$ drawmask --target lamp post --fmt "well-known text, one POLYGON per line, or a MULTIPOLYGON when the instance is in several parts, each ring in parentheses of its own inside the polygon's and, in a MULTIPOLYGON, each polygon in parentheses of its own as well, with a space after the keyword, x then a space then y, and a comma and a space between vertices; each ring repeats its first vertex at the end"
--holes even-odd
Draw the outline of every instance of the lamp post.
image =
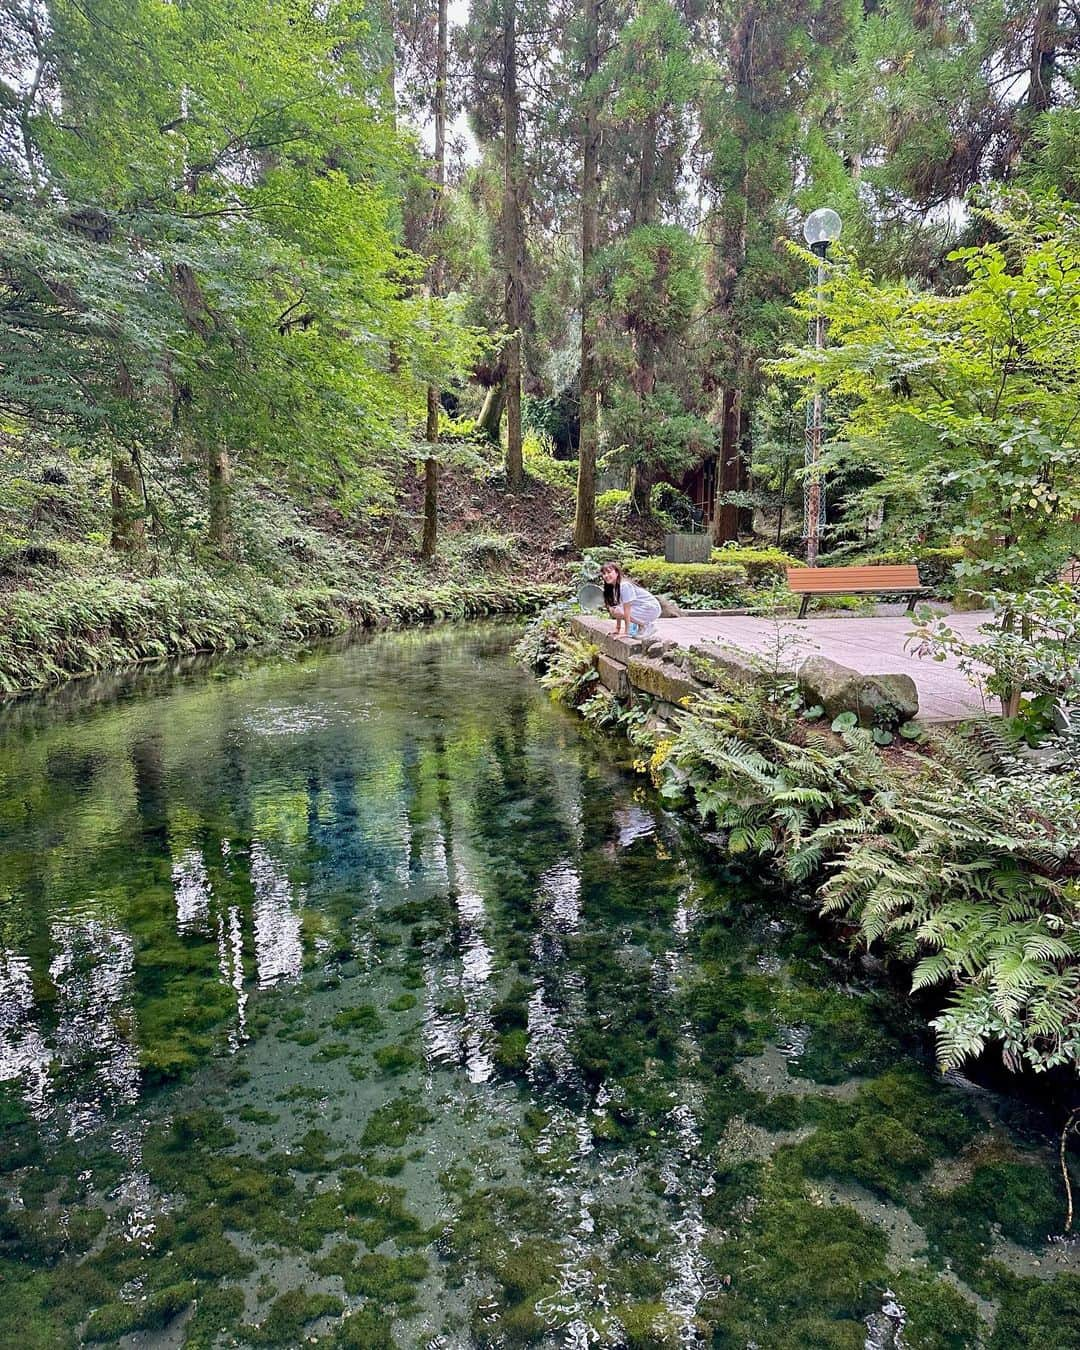
MULTIPOLYGON (((805 444, 804 499, 804 537, 806 541, 808 566, 816 567, 819 548, 820 534, 824 518, 824 491, 819 468, 823 433, 824 397, 819 380, 815 382, 813 397, 807 408, 805 444)), ((817 259, 816 275, 817 303, 810 334, 814 345, 819 351, 825 347, 826 328, 823 310, 824 282, 828 245, 840 237, 842 222, 839 214, 830 208, 819 208, 811 213, 804 222, 803 235, 817 259)))

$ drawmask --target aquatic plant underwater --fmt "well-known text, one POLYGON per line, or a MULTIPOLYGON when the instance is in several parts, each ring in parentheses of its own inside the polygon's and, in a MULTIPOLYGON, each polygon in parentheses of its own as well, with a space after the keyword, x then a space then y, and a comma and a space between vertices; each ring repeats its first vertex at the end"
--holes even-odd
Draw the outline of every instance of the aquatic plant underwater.
POLYGON ((1038 1108, 935 1073, 923 1028, 900 989, 836 956, 806 913, 753 871, 736 870, 614 759, 614 749, 550 700, 507 655, 514 634, 496 625, 395 634, 290 659, 228 661, 167 678, 128 681, 119 696, 30 700, 0 713, 0 1346, 31 1350, 78 1345, 428 1347, 864 1347, 1063 1347, 1080 1344, 1080 1256, 1068 1240, 1056 1140, 1038 1108))

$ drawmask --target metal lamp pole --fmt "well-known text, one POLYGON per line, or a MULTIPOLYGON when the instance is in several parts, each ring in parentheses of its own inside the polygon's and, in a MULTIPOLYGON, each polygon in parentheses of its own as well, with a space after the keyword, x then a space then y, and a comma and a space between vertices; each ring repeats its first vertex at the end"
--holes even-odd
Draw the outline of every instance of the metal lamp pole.
MULTIPOLYGON (((815 380, 812 400, 807 404, 804 485, 804 537, 806 541, 807 566, 817 566, 821 530, 824 522, 824 495, 820 464, 825 405, 824 394, 819 381, 815 380)), ((841 217, 829 207, 813 211, 804 223, 803 234, 816 258, 816 301, 815 314, 810 326, 810 338, 818 351, 825 347, 826 326, 823 308, 825 273, 828 245, 839 237, 842 226, 841 217)))

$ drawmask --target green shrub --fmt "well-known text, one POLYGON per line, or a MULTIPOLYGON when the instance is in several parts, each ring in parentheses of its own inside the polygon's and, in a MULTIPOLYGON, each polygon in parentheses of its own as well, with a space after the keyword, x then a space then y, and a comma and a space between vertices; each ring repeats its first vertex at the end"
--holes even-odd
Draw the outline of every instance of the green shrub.
POLYGON ((918 566, 921 584, 936 589, 951 589, 954 579, 953 568, 965 558, 965 550, 957 546, 944 547, 915 547, 871 554, 859 560, 862 565, 909 565, 913 563, 918 566))
POLYGON ((737 566, 722 566, 714 563, 700 564, 673 564, 659 558, 644 558, 633 562, 632 578, 651 591, 673 595, 677 599, 683 594, 705 595, 729 603, 737 599, 741 587, 745 586, 747 579, 745 570, 737 566))
POLYGON ((553 439, 545 433, 531 428, 525 431, 522 444, 522 452, 525 471, 530 477, 550 487, 575 490, 577 478, 577 460, 561 460, 555 457, 553 439))
POLYGON ((684 493, 670 484, 662 482, 651 487, 650 504, 654 513, 659 516, 676 529, 688 529, 692 527, 697 513, 693 501, 684 493))
POLYGON ((780 549, 745 547, 733 543, 712 551, 711 564, 743 567, 751 583, 785 579, 787 568, 803 566, 800 561, 780 549))
POLYGON ((39 591, 17 590, 0 596, 0 692, 12 693, 62 682, 67 677, 131 663, 202 652, 244 649, 269 641, 296 642, 381 622, 473 617, 499 613, 528 613, 556 597, 558 587, 492 578, 468 584, 434 583, 423 589, 346 591, 327 587, 286 587, 253 580, 230 582, 194 570, 190 577, 124 578, 96 577, 59 580, 39 591))
POLYGON ((595 504, 597 517, 606 517, 625 516, 628 510, 630 497, 629 491, 621 489, 610 489, 598 495, 595 504))
POLYGON ((462 536, 454 541, 454 551, 465 566, 474 570, 483 570, 510 566, 518 559, 518 541, 511 535, 481 532, 462 536))

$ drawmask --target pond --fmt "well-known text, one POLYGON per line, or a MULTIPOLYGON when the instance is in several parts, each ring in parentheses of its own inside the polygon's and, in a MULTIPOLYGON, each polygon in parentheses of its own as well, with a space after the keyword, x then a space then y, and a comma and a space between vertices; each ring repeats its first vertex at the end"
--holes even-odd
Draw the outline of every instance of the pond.
POLYGON ((511 658, 512 629, 490 625, 382 635, 341 648, 97 682, 0 710, 0 1346, 34 1350, 106 1341, 127 1346, 546 1347, 1029 1347, 1080 1346, 1080 1265, 1069 1241, 1056 1143, 1036 1108, 934 1073, 919 1016, 881 973, 843 960, 839 943, 767 879, 741 873, 661 803, 606 743, 555 706, 511 658))

